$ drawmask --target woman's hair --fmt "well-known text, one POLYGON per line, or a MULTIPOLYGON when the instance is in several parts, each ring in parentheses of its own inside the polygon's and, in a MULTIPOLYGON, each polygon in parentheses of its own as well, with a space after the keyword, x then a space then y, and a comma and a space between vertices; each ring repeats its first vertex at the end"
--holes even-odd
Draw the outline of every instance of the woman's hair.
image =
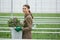
MULTIPOLYGON (((30 8, 30 6, 26 4, 27 5, 22 5, 28 8, 29 10, 30 8)), ((33 19, 33 17, 30 10, 29 11, 29 12, 32 17, 33 19)))

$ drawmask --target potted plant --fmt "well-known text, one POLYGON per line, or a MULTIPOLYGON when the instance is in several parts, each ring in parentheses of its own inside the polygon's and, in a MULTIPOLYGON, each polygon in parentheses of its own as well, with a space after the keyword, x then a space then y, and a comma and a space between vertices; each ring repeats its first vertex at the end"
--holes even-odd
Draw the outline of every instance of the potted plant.
POLYGON ((10 18, 8 21, 8 26, 11 27, 11 34, 13 39, 22 39, 22 26, 23 26, 20 21, 20 20, 17 19, 19 18, 10 18))

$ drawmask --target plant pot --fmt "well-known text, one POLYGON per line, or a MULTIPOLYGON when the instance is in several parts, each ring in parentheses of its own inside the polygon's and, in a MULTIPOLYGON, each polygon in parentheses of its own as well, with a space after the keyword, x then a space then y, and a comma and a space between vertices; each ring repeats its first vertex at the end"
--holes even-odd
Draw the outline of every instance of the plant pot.
POLYGON ((18 32, 14 29, 17 27, 11 27, 11 33, 12 39, 22 39, 22 30, 18 32))

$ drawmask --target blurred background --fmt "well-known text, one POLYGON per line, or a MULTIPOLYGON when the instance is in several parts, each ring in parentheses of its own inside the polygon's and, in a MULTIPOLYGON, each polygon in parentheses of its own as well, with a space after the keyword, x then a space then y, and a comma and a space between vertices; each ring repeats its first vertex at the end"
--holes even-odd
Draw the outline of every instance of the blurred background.
POLYGON ((21 20, 22 23, 24 19, 24 16, 22 10, 23 5, 26 4, 30 5, 31 9, 30 9, 32 13, 32 14, 34 17, 33 21, 32 34, 32 39, 43 39, 41 40, 45 39, 48 40, 49 39, 54 40, 52 39, 56 40, 55 39, 57 40, 60 39, 60 0, 0 0, 0 39, 8 38, 6 39, 11 38, 9 39, 13 38, 11 36, 10 28, 8 26, 8 20, 13 17, 17 17, 20 21, 21 20))
POLYGON ((31 7, 31 11, 34 13, 57 13, 55 12, 59 13, 60 11, 60 0, 17 0, 19 1, 15 0, 0 0, 0 12, 11 12, 11 6, 13 6, 12 9, 14 13, 22 13, 22 6, 25 4, 29 4, 31 7))

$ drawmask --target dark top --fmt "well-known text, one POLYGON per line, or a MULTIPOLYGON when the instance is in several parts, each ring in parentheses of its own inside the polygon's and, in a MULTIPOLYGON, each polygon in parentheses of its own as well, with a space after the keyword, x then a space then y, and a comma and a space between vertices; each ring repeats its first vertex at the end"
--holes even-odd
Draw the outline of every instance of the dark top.
POLYGON ((31 31, 32 29, 32 16, 30 15, 25 15, 24 22, 23 31, 22 38, 25 39, 31 39, 32 37, 31 31))

